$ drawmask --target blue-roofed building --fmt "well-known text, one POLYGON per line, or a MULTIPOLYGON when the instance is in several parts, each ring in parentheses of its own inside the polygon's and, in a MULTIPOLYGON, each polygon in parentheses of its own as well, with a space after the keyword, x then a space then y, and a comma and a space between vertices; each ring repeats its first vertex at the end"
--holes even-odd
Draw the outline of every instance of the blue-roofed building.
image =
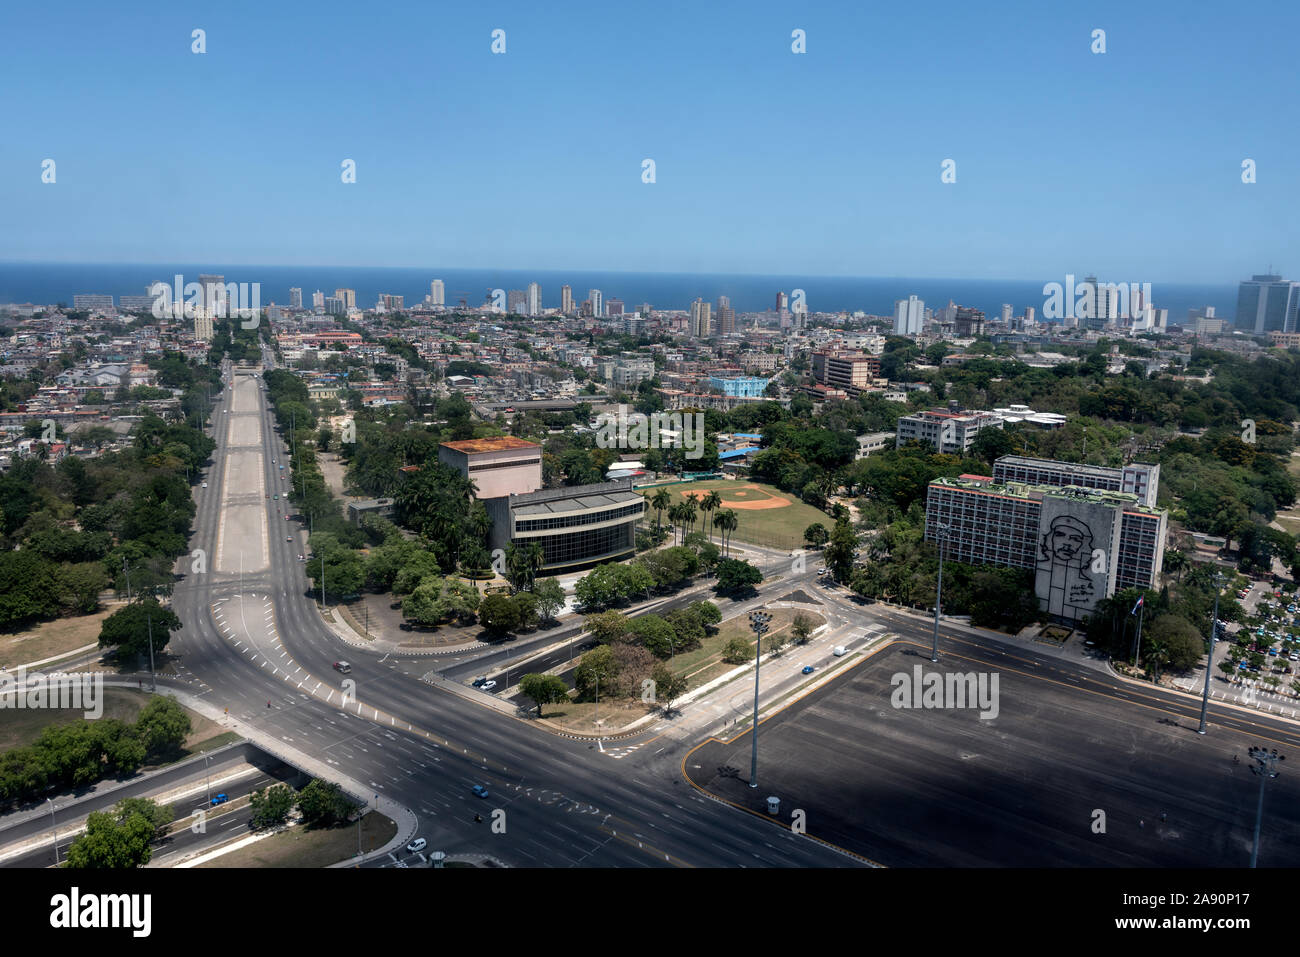
POLYGON ((719 454, 719 460, 724 461, 728 461, 738 459, 760 450, 759 446, 748 446, 721 452, 719 454))
POLYGON ((713 376, 709 378, 709 388, 719 390, 726 396, 751 398, 762 397, 770 380, 762 377, 745 377, 725 378, 713 376))

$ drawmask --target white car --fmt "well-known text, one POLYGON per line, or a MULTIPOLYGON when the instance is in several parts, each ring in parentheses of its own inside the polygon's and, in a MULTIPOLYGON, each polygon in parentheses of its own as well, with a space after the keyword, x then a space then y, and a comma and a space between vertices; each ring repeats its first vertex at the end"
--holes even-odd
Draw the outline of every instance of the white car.
POLYGON ((208 488, 208 483, 203 481, 201 486, 204 490, 208 488))
POLYGON ((492 690, 497 686, 497 682, 494 680, 488 680, 479 686, 480 690, 487 692, 492 690))
POLYGON ((406 845, 407 852, 416 853, 423 850, 427 845, 426 839, 422 838, 417 838, 406 845))

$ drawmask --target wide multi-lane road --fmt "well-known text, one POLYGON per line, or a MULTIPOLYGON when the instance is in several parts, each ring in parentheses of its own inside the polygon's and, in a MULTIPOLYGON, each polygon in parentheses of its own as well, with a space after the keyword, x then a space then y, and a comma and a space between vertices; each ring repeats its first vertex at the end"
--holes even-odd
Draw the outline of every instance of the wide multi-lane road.
POLYGON ((843 866, 853 860, 697 794, 675 773, 623 767, 592 743, 551 735, 521 720, 408 675, 401 664, 344 646, 321 620, 298 554, 306 551, 305 532, 296 516, 287 519, 285 449, 276 433, 259 376, 236 376, 217 411, 214 432, 218 445, 206 490, 200 490, 194 546, 207 555, 206 571, 190 571, 175 591, 174 605, 185 626, 173 642, 198 691, 217 706, 279 740, 281 746, 332 764, 366 787, 413 810, 431 850, 484 852, 513 865, 650 866, 843 866), (353 666, 348 696, 333 663, 344 656, 353 666), (472 796, 475 783, 489 788, 488 800, 472 796))

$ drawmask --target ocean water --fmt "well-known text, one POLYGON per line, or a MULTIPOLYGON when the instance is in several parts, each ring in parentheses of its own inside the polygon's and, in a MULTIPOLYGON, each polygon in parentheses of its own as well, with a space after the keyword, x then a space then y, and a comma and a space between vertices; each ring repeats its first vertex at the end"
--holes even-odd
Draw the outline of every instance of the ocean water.
MULTIPOLYGON (((408 306, 422 302, 434 278, 444 279, 447 303, 455 306, 463 295, 470 305, 482 304, 489 289, 525 290, 530 281, 540 282, 543 308, 559 308, 561 284, 571 285, 575 302, 581 303, 593 288, 601 290, 605 299, 620 298, 629 312, 645 301, 657 309, 686 309, 697 296, 716 305, 719 296, 729 296, 738 313, 773 309, 777 291, 803 290, 809 312, 863 311, 875 315, 892 315, 895 300, 917 294, 929 307, 939 308, 951 301, 983 310, 989 318, 999 317, 1003 303, 1012 304, 1015 316, 1031 305, 1042 319, 1047 283, 1067 284, 1065 275, 1030 279, 987 280, 890 277, 846 277, 573 271, 479 270, 411 268, 280 266, 237 266, 214 264, 33 264, 0 262, 0 303, 72 304, 75 294, 145 295, 149 284, 158 279, 172 284, 177 272, 189 283, 203 273, 223 275, 227 282, 260 282, 262 304, 288 304, 290 286, 302 287, 305 306, 311 307, 311 294, 318 289, 329 295, 338 287, 355 289, 358 307, 371 308, 382 293, 403 295, 408 306)), ((1218 317, 1232 319, 1236 302, 1236 285, 1165 284, 1140 277, 1100 276, 1101 282, 1151 282, 1152 304, 1168 310, 1171 324, 1185 319, 1189 309, 1213 306, 1218 317)))

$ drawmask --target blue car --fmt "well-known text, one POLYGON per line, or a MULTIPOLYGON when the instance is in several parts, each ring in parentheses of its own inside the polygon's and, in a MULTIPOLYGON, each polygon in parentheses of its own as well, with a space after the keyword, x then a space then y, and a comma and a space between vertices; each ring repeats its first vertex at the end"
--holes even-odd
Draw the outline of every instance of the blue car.
POLYGON ((806 675, 813 673, 815 669, 814 666, 808 665, 802 669, 802 673, 806 675))
POLYGON ((487 798, 489 794, 488 790, 483 786, 479 785, 474 785, 472 790, 475 795, 480 798, 487 798))
POLYGON ((227 802, 229 799, 227 793, 220 793, 210 799, 210 806, 215 806, 227 802))

